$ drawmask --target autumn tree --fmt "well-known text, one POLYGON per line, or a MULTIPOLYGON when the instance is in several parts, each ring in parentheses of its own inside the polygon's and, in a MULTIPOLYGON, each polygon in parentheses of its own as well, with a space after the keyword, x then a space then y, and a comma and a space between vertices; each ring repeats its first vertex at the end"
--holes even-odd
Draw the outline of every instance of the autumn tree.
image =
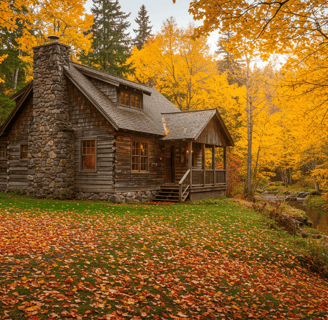
MULTIPOLYGON (((5 43, 2 42, 6 39, 11 38, 11 42, 15 41, 15 38, 21 36, 17 34, 17 30, 24 28, 28 29, 29 25, 28 23, 31 21, 30 17, 26 13, 26 6, 30 5, 34 2, 28 0, 24 1, 20 0, 12 1, 4 0, 0 0, 0 27, 2 31, 1 34, 0 47, 1 51, 0 58, 0 64, 12 53, 6 50, 13 49, 12 43, 9 44, 10 40, 5 43)), ((0 77, 0 83, 5 81, 0 77)))
POLYGON ((101 70, 120 76, 131 71, 130 65, 126 63, 126 61, 130 54, 130 39, 127 30, 130 26, 130 23, 126 19, 131 15, 123 12, 119 3, 118 0, 93 0, 92 12, 94 15, 94 22, 89 34, 93 38, 92 51, 84 55, 81 59, 83 63, 100 69, 101 70))
POLYGON ((23 61, 24 70, 18 72, 25 72, 25 81, 30 81, 32 78, 32 66, 33 56, 32 47, 38 45, 44 44, 48 41, 47 36, 53 34, 60 36, 61 42, 72 47, 73 60, 78 58, 82 50, 87 52, 91 46, 91 35, 84 35, 84 32, 90 29, 93 21, 93 16, 85 13, 84 5, 87 0, 28 0, 24 1, 18 0, 10 2, 1 0, 0 5, 1 18, 1 28, 5 29, 13 35, 17 30, 21 30, 21 34, 14 38, 16 44, 15 49, 19 52, 19 59, 23 61))
POLYGON ((140 50, 143 46, 144 44, 151 35, 152 29, 151 23, 147 14, 147 11, 145 5, 142 5, 138 13, 138 17, 134 21, 138 24, 138 28, 133 30, 136 34, 136 36, 133 42, 136 47, 140 50))
POLYGON ((206 89, 206 82, 215 72, 215 62, 212 56, 209 52, 209 48, 205 37, 196 40, 191 37, 194 31, 194 27, 190 26, 185 29, 178 27, 176 22, 172 17, 164 22, 161 31, 139 51, 136 47, 134 49, 129 60, 135 68, 135 72, 129 79, 154 86, 162 93, 182 110, 192 110, 204 105, 204 98, 203 94, 206 89))
POLYGON ((220 37, 217 43, 218 48, 216 52, 218 55, 217 66, 219 73, 226 73, 230 84, 236 83, 240 86, 245 85, 244 64, 241 59, 235 59, 234 54, 227 50, 227 45, 230 41, 231 32, 228 31, 223 33, 220 37))

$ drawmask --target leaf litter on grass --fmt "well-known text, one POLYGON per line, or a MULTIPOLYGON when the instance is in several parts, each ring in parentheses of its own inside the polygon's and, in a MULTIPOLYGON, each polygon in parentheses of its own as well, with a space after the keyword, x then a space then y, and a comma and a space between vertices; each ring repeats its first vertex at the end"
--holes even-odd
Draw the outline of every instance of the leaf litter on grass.
POLYGON ((114 206, 105 208, 107 212, 93 211, 92 214, 74 211, 65 213, 2 211, 0 217, 0 317, 7 319, 25 318, 30 319, 197 319, 233 318, 284 319, 288 318, 303 319, 326 319, 328 314, 328 290, 326 281, 307 272, 298 265, 296 257, 284 239, 273 240, 261 224, 258 215, 233 204, 226 204, 221 207, 181 205, 153 206, 114 206))

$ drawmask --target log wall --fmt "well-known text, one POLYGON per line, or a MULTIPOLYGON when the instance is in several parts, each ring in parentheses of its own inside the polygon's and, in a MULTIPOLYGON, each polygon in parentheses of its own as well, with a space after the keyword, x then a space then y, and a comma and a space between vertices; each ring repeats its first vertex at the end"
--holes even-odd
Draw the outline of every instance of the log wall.
MULTIPOLYGON (((5 191, 7 188, 7 171, 8 167, 7 160, 8 162, 7 157, 3 158, 0 158, 0 191, 5 191)), ((0 137, 0 145, 5 147, 5 148, 7 151, 5 152, 8 152, 7 148, 8 148, 7 139, 7 137, 0 137)))
MULTIPOLYGON (((28 145, 28 141, 29 131, 33 124, 33 100, 31 97, 26 103, 22 112, 17 119, 9 132, 6 138, 8 142, 7 147, 7 190, 27 190, 29 186, 29 182, 27 178, 28 174, 28 159, 20 159, 20 149, 22 144, 28 145)), ((2 168, 1 172, 2 176, 4 174, 4 170, 2 168)), ((1 179, 3 183, 3 176, 1 179)), ((1 162, 4 164, 4 161, 1 162)))
POLYGON ((153 136, 123 132, 118 132, 115 141, 116 156, 115 169, 115 191, 118 192, 144 190, 158 190, 164 181, 164 153, 163 148, 164 144, 153 136), (132 141, 148 142, 149 158, 149 172, 139 173, 131 172, 131 145, 132 141))
POLYGON ((114 192, 114 183, 113 179, 115 150, 114 145, 114 133, 115 129, 112 126, 103 116, 88 100, 70 81, 68 84, 70 116, 70 122, 74 128, 74 152, 75 172, 74 176, 75 180, 75 192, 90 192, 109 193, 114 192), (81 170, 81 141, 84 139, 96 140, 97 155, 96 162, 96 172, 86 172, 81 170))

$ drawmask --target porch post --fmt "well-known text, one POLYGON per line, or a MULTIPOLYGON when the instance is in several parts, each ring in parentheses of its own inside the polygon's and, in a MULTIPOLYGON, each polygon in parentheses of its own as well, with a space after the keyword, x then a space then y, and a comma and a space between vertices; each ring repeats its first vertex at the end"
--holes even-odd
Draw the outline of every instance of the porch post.
POLYGON ((227 184, 227 157, 226 146, 223 147, 224 155, 224 171, 225 169, 224 176, 224 183, 227 184))
POLYGON ((202 146, 202 159, 203 175, 203 184, 205 187, 206 183, 206 173, 205 168, 206 170, 205 155, 205 143, 203 143, 202 146))
POLYGON ((188 169, 190 169, 190 187, 192 187, 192 141, 190 141, 192 140, 188 141, 188 169))
POLYGON ((215 145, 213 145, 212 148, 212 161, 213 177, 213 183, 215 186, 216 182, 216 178, 215 163, 215 145))

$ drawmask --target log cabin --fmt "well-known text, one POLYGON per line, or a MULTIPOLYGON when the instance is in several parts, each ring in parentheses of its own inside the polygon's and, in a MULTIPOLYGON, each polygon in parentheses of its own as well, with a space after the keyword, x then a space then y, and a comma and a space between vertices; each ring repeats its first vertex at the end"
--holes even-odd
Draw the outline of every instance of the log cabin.
POLYGON ((233 145, 233 141, 217 109, 198 110, 182 112, 154 88, 131 81, 70 61, 70 47, 59 42, 57 36, 49 36, 50 42, 33 48, 33 81, 13 96, 16 106, 0 129, 0 190, 5 191, 19 190, 28 194, 64 198, 91 199, 109 200, 115 202, 149 201, 153 200, 170 201, 198 200, 208 197, 214 198, 225 195, 227 184, 227 167, 226 148, 233 145), (215 163, 220 153, 222 161, 220 165, 215 163))

